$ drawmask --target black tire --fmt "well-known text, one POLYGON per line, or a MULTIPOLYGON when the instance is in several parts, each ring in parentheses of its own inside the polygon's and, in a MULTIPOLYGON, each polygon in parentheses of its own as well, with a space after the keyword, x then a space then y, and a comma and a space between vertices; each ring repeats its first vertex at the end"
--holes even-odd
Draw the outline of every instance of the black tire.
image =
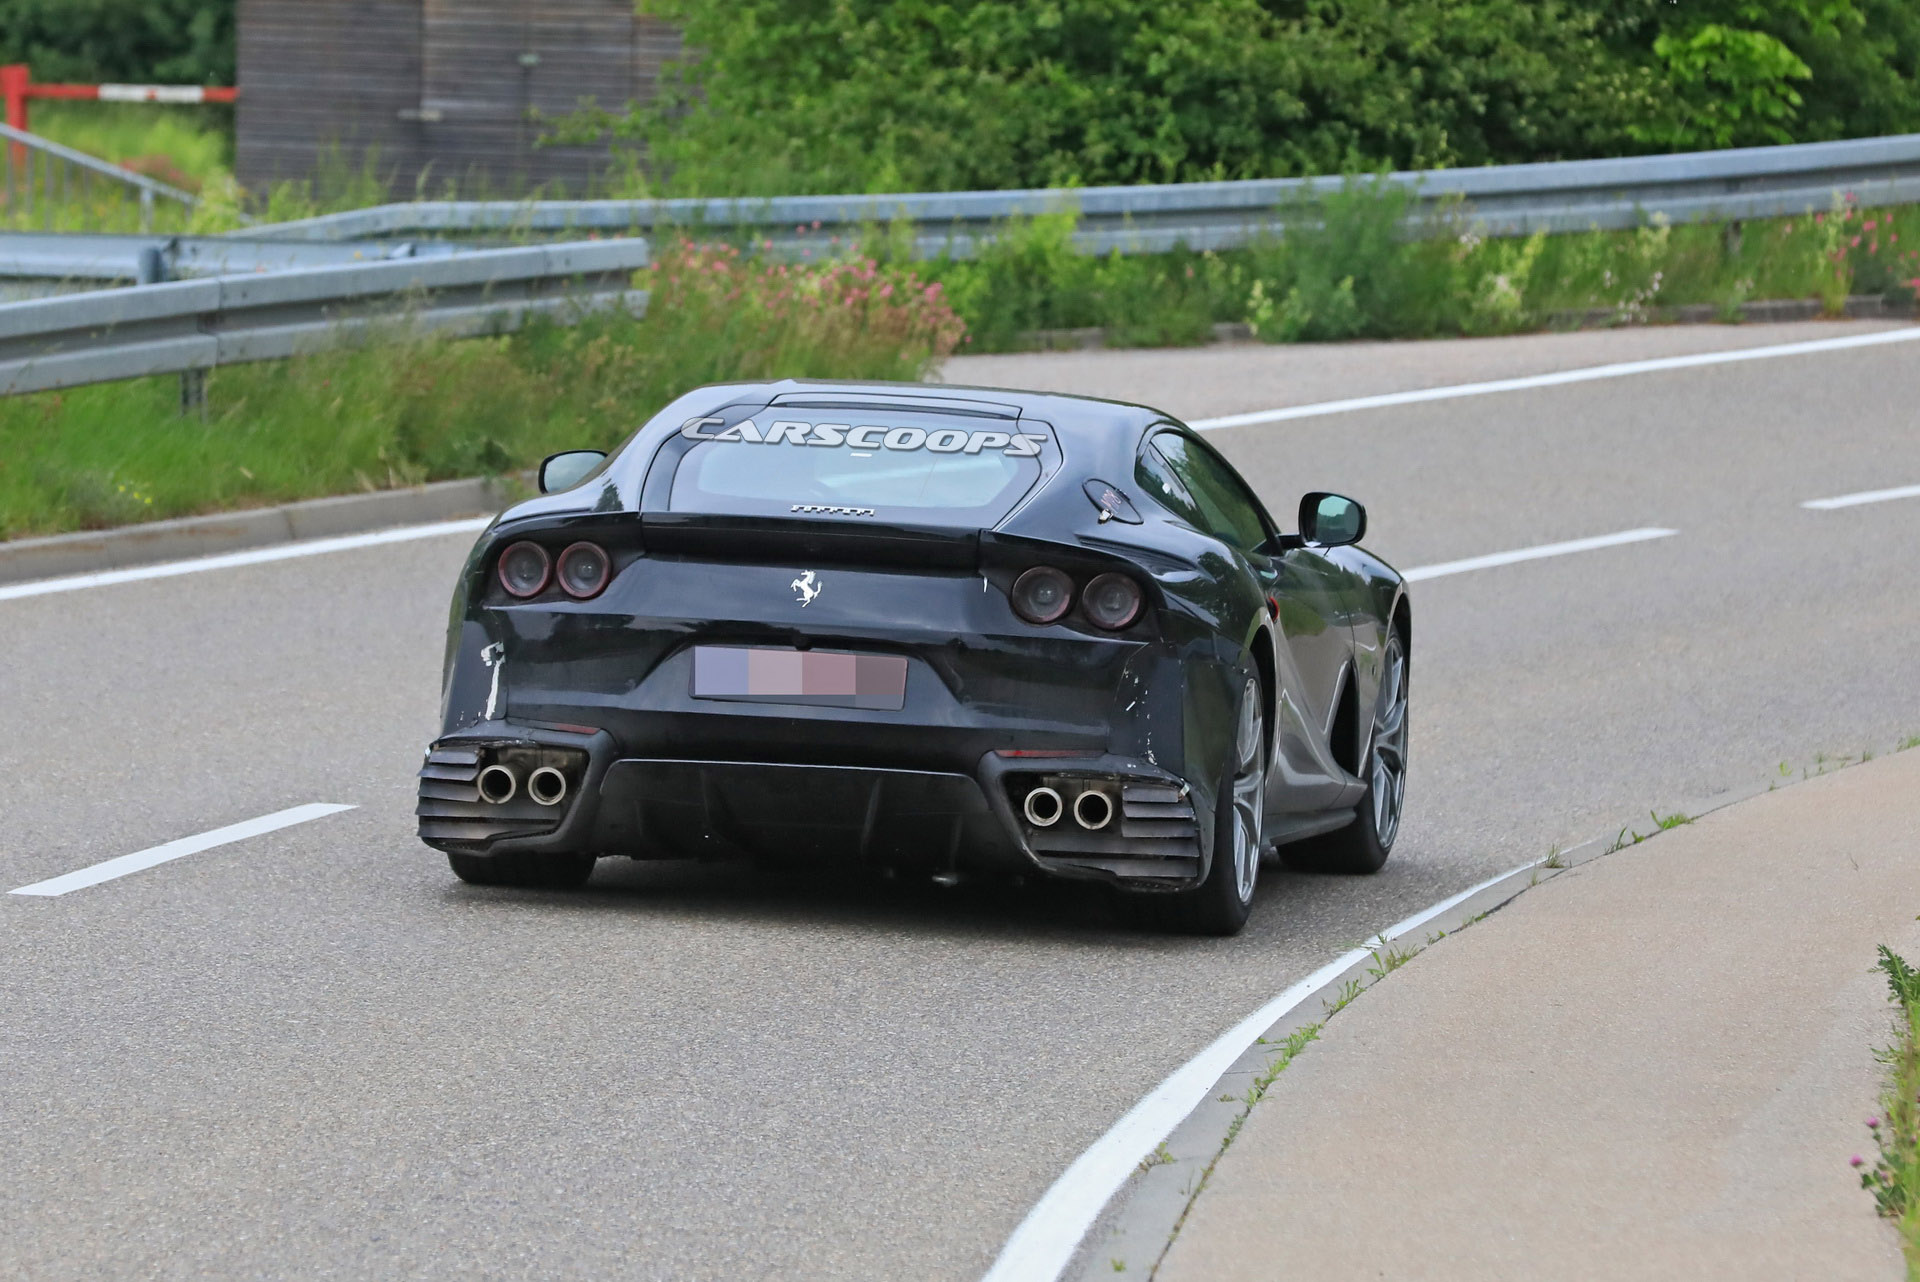
POLYGON ((1408 664, 1404 644, 1397 630, 1391 633, 1384 660, 1385 674, 1362 775, 1368 782, 1352 823, 1334 832, 1280 848, 1285 865, 1301 871, 1362 876, 1380 871, 1389 857, 1399 832, 1406 784, 1408 695, 1408 664))
POLYGON ((475 885, 543 889, 575 889, 586 884, 597 862, 596 856, 569 854, 506 854, 487 856, 449 852, 448 857, 452 872, 464 882, 475 885))
POLYGON ((1214 857, 1205 880, 1193 890, 1144 898, 1142 902, 1159 928, 1189 934, 1229 937, 1240 932, 1248 918, 1261 860, 1267 754, 1263 705, 1259 684, 1249 678, 1244 686, 1233 751, 1234 761, 1223 778, 1215 809, 1214 857))

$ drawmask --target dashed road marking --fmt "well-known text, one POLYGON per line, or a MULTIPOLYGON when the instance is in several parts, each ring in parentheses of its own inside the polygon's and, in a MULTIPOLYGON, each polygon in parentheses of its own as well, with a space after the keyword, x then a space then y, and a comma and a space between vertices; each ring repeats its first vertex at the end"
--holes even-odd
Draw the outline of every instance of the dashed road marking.
POLYGON ((1803 508, 1813 510, 1830 510, 1903 499, 1920 498, 1920 484, 1902 487, 1857 493, 1830 498, 1806 501, 1801 504, 1803 508))
POLYGON ((1555 543, 1414 568, 1403 572, 1403 576, 1409 583, 1514 564, 1673 537, 1679 531, 1662 528, 1642 528, 1614 534, 1555 543))
POLYGON ((10 585, 0 586, 0 601, 246 566, 442 536, 478 532, 493 522, 490 516, 384 530, 372 533, 283 544, 241 552, 10 585))
POLYGON ((296 807, 118 857, 57 877, 12 890, 13 895, 55 897, 142 871, 172 860, 356 808, 350 805, 315 803, 296 807))
POLYGON ((1920 328, 1910 327, 1839 338, 1611 364, 1508 379, 1422 389, 1273 409, 1193 421, 1188 426, 1203 432, 1394 407, 1577 384, 1695 368, 1744 363, 1920 341, 1920 328))

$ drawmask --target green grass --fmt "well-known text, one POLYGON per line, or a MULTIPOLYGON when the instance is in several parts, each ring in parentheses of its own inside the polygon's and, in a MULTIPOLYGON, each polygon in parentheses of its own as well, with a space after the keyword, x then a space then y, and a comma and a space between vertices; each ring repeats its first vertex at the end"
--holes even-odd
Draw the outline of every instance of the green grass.
POLYGON ((1888 1071, 1882 1114, 1866 1122, 1878 1151, 1876 1161, 1856 1156, 1852 1162, 1860 1174, 1862 1187, 1873 1195, 1881 1215, 1893 1221, 1900 1232, 1910 1281, 1920 1282, 1920 975, 1904 959, 1882 945, 1878 966, 1886 974, 1891 998, 1897 1008, 1895 1044, 1879 1053, 1888 1071))
POLYGON ((1243 251, 1095 257, 1075 253, 1070 240, 1078 219, 1071 210, 1017 222, 975 260, 936 262, 927 270, 946 284, 969 329, 970 350, 995 351, 1024 347, 1031 331, 1104 326, 1109 346, 1205 343, 1215 322, 1246 323, 1269 342, 1500 334, 1547 328, 1592 312, 1621 325, 1657 319, 1665 308, 1705 304, 1727 319, 1752 300, 1813 299, 1834 312, 1854 292, 1911 300, 1920 266, 1920 209, 1869 211, 1845 205, 1810 216, 1753 221, 1736 228, 1720 224, 1651 225, 1635 230, 1489 241, 1474 232, 1470 211, 1443 211, 1413 240, 1399 232, 1408 206, 1403 194, 1357 181, 1320 205, 1281 211, 1287 234, 1243 251))
MULTIPOLYGON (((30 122, 34 133, 203 197, 216 208, 238 202, 232 177, 232 109, 220 106, 190 107, 68 101, 34 102, 30 122)), ((50 229, 58 231, 137 232, 143 223, 137 197, 122 185, 103 178, 84 186, 62 165, 50 171, 55 185, 52 201, 40 200, 38 185, 33 208, 0 206, 0 230, 50 229)), ((168 233, 192 230, 195 216, 173 202, 161 199, 155 205, 153 230, 168 233)))
POLYGON ((152 177, 196 192, 213 177, 230 173, 233 166, 232 108, 219 106, 189 107, 123 103, 43 101, 32 104, 32 131, 51 140, 110 161, 127 164, 152 177))
POLYGON ((655 293, 646 319, 598 315, 569 328, 542 323, 519 335, 452 342, 414 335, 399 325, 370 342, 277 363, 219 369, 209 378, 206 418, 179 414, 177 379, 148 379, 0 400, 0 537, 35 535, 528 468, 549 452, 574 447, 612 448, 672 398, 701 384, 766 376, 919 379, 958 336, 958 325, 938 294, 907 276, 857 264, 802 270, 747 264, 731 253, 669 247, 645 282, 655 293))

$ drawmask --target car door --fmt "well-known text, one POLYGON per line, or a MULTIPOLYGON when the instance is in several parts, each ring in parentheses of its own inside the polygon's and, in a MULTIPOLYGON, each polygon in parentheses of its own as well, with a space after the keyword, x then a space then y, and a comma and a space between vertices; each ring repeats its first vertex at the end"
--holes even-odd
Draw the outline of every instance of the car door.
POLYGON ((1285 653, 1276 656, 1280 688, 1274 692, 1277 719, 1272 796, 1289 809, 1315 809, 1339 800, 1345 788, 1328 750, 1328 731, 1342 680, 1351 657, 1352 637, 1339 607, 1333 568, 1309 549, 1296 549, 1273 555, 1275 526, 1256 496, 1234 470, 1205 444, 1186 434, 1169 428, 1153 435, 1148 447, 1193 507, 1202 528, 1229 548, 1269 602, 1285 653))

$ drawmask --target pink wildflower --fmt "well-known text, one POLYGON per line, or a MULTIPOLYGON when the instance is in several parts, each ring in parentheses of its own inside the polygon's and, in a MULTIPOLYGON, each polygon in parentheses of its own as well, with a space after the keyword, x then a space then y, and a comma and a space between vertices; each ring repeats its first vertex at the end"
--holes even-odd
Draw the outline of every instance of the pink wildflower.
POLYGON ((1850 1167, 1858 1168, 1864 1165, 1864 1159, 1858 1155, 1854 1155, 1850 1160, 1850 1167))

